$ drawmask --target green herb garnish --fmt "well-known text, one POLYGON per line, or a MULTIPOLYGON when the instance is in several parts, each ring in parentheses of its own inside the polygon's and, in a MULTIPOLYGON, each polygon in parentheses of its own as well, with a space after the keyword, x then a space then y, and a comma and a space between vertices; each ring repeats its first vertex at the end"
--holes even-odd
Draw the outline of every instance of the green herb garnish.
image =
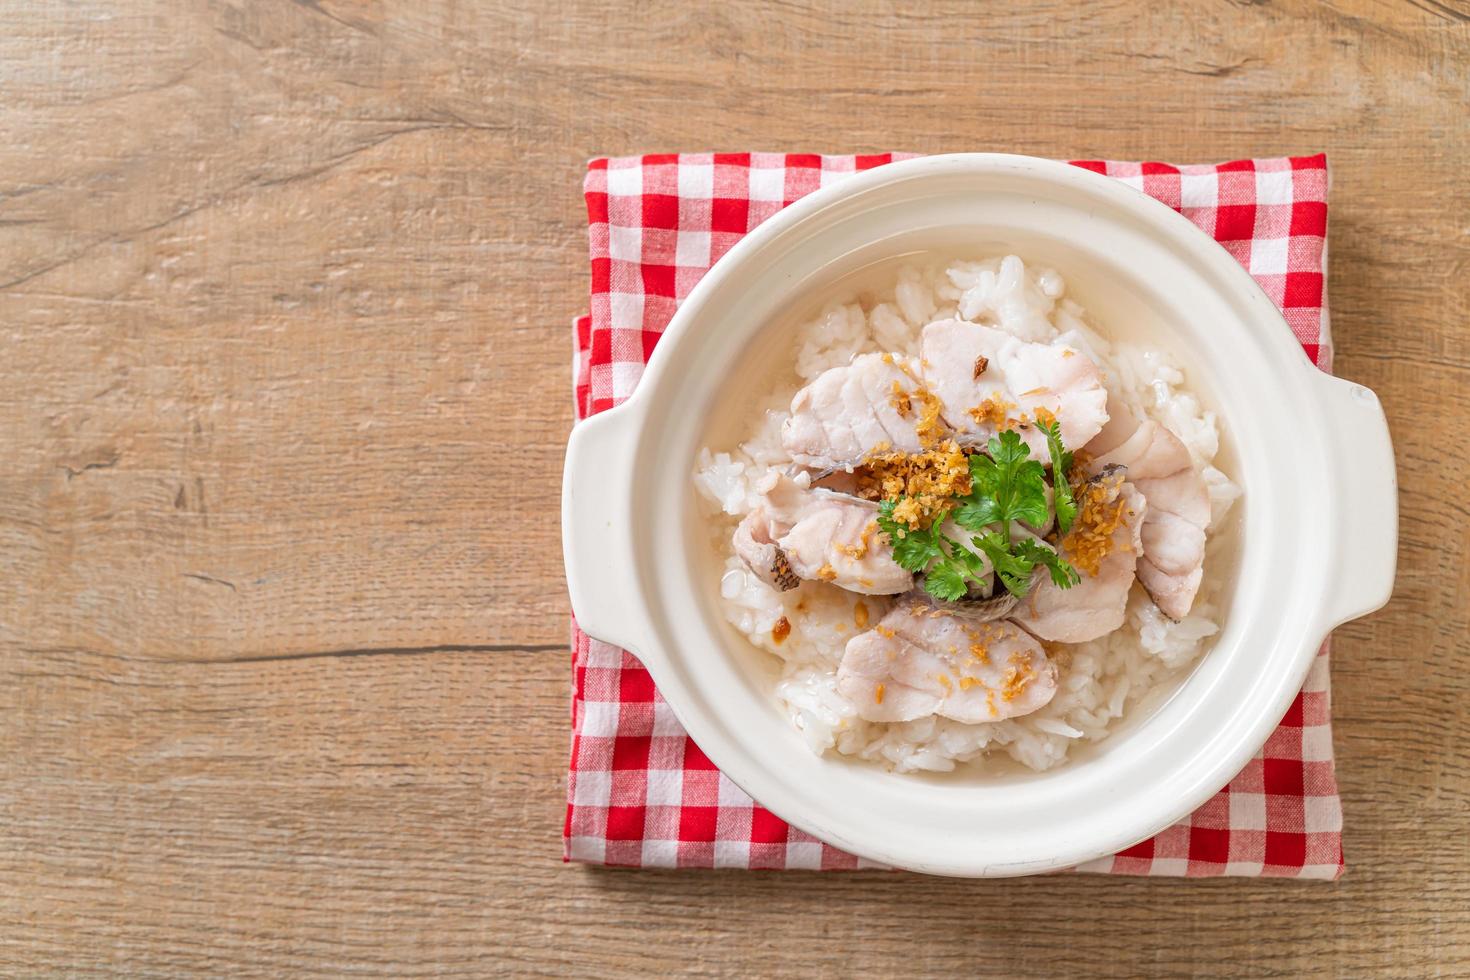
POLYGON ((965 569, 951 558, 947 557, 935 563, 925 574, 924 587, 930 594, 944 601, 955 601, 962 597, 969 589, 965 569))
POLYGON ((1071 489, 1069 475, 1073 454, 1065 449, 1061 440, 1059 424, 1055 419, 1048 423, 1038 423, 1038 428, 1046 435, 1052 464, 1053 482, 1053 504, 1059 530, 1064 534, 1070 530, 1076 517, 1078 508, 1071 489))
POLYGON ((973 538, 976 544, 990 560, 1000 581, 1010 593, 1019 597, 1028 595, 1035 562, 1016 552, 1011 544, 1000 532, 992 531, 973 538))
MULTIPOLYGON (((1015 431, 1005 431, 988 440, 989 457, 978 454, 971 457, 972 489, 955 513, 955 522, 979 535, 971 540, 988 557, 1001 583, 1013 594, 1021 598, 1028 593, 1036 565, 1046 566, 1054 583, 1065 589, 1081 580, 1075 569, 1055 552, 1030 538, 1011 541, 1011 521, 1020 521, 1036 528, 1046 523, 1048 514, 1045 473, 1041 462, 1029 458, 1030 450, 1015 431)), ((1058 485, 1067 490, 1054 489, 1053 504, 1058 513, 1058 525, 1062 532, 1069 529, 1077 511, 1064 475, 1058 485), (1065 527, 1061 516, 1062 508, 1068 508, 1065 527)), ((1061 460, 1064 474, 1071 457, 1062 446, 1058 434, 1054 443, 1048 432, 1054 470, 1061 460)))
POLYGON ((958 542, 941 532, 939 519, 927 529, 913 529, 891 517, 894 509, 903 498, 881 501, 877 521, 881 531, 888 535, 893 545, 894 559, 906 571, 925 574, 924 588, 934 597, 943 601, 954 601, 966 594, 971 580, 981 585, 987 571, 978 556, 968 551, 958 542))
POLYGON ((1015 431, 1006 431, 990 439, 987 446, 990 456, 976 454, 969 458, 973 487, 955 514, 956 523, 977 533, 998 522, 1004 535, 1008 540, 1011 520, 1019 520, 1034 526, 1045 524, 1047 517, 1046 487, 1043 466, 1037 461, 1028 459, 1029 449, 1015 431))
POLYGON ((1031 561, 1035 565, 1042 565, 1048 569, 1052 582, 1060 588, 1068 588, 1079 583, 1081 579, 1080 573, 1055 551, 1032 539, 1021 539, 1012 543, 1012 551, 1022 559, 1031 561))
POLYGON ((907 571, 922 572, 932 560, 944 555, 937 538, 937 526, 922 530, 911 528, 895 520, 892 516, 894 510, 903 497, 891 500, 885 500, 880 503, 877 522, 881 530, 887 534, 892 542, 895 562, 907 571))
MULTIPOLYGON (((894 560, 907 571, 925 574, 924 589, 941 601, 955 601, 966 594, 972 581, 981 586, 992 569, 1005 589, 1018 597, 1027 596, 1037 566, 1046 568, 1054 585, 1067 589, 1081 581, 1078 571, 1053 550, 1031 536, 1010 540, 1013 520, 1034 527, 1044 526, 1048 517, 1045 470, 1041 462, 1029 458, 1030 450, 1015 431, 1005 431, 988 440, 988 455, 978 453, 969 457, 972 483, 970 494, 959 498, 952 516, 956 524, 972 533, 973 551, 941 531, 942 516, 926 529, 914 529, 893 518, 894 510, 904 498, 881 501, 877 523, 893 544, 894 560)), ((1077 508, 1066 474, 1073 457, 1062 444, 1057 424, 1039 426, 1047 436, 1053 468, 1053 502, 1059 530, 1065 534, 1076 520, 1077 508)))

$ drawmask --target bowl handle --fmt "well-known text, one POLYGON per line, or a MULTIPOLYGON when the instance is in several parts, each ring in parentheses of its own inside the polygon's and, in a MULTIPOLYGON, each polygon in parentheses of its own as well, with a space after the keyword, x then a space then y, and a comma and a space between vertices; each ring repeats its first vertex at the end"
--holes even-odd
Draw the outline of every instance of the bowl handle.
POLYGON ((1319 372, 1317 383, 1327 409, 1331 436, 1329 472, 1325 475, 1324 493, 1330 493, 1338 513, 1334 526, 1340 539, 1335 543, 1340 564, 1338 581, 1328 600, 1327 625, 1334 626, 1377 610, 1388 602, 1395 582, 1398 530, 1398 503, 1395 464, 1387 420, 1375 392, 1364 386, 1319 372))
POLYGON ((561 501, 564 562, 572 608, 579 627, 594 638, 625 648, 642 646, 641 640, 646 634, 637 591, 632 542, 632 478, 638 421, 630 407, 619 406, 577 423, 568 441, 561 501))

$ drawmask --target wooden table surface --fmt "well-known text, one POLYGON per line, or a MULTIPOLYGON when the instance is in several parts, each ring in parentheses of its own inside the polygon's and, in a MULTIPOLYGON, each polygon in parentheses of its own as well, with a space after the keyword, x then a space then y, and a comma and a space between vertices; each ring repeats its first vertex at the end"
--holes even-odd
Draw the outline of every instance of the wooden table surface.
POLYGON ((0 50, 0 695, 0 974, 296 974, 831 975, 849 974, 1420 976, 1470 974, 1470 578, 1465 497, 1470 458, 1470 7, 1462 1, 1034 4, 982 18, 970 3, 528 4, 453 2, 46 2, 7 12, 0 50), (1349 874, 1339 883, 1103 879, 1084 875, 978 883, 893 874, 616 873, 560 863, 569 679, 556 495, 570 406, 568 319, 586 304, 582 161, 600 153, 708 149, 1004 149, 1045 155, 1198 161, 1327 150, 1334 170, 1330 289, 1339 373, 1377 389, 1390 416, 1402 484, 1399 584, 1387 610, 1340 629, 1332 671, 1349 874))

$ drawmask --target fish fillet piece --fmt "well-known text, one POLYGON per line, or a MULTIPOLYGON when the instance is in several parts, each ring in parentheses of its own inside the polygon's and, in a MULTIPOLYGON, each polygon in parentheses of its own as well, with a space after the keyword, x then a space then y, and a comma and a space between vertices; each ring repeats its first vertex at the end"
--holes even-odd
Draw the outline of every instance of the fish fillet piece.
POLYGON ((1108 420, 1106 391, 1096 364, 1080 350, 1064 343, 1041 344, 1023 341, 1004 331, 960 319, 938 320, 923 328, 921 361, 925 380, 941 402, 944 421, 969 443, 983 444, 1003 427, 1015 427, 1035 459, 1049 460, 1045 435, 1032 426, 1013 423, 1023 415, 1028 421, 1035 419, 1038 410, 1050 411, 1059 422, 1063 444, 1078 448, 1094 437, 1108 420))
POLYGON ((1123 520, 1111 534, 1112 546, 1099 564, 1095 575, 1083 574, 1080 582, 1065 590, 1054 584, 1048 576, 1041 575, 1011 617, 1041 639, 1053 642, 1078 643, 1101 637, 1121 627, 1125 620, 1127 603, 1141 549, 1141 528, 1147 518, 1147 504, 1144 497, 1127 483, 1117 480, 1111 484, 1106 502, 1110 507, 1120 496, 1124 502, 1123 520))
POLYGON ((1171 430, 1154 420, 1145 420, 1121 444, 1092 461, 1091 467, 1098 470, 1111 464, 1127 467, 1127 478, 1146 499, 1147 509, 1141 529, 1141 552, 1136 575, 1162 612, 1176 621, 1188 615, 1201 582, 1207 528, 1211 519, 1208 492, 1203 478, 1195 468, 1187 448, 1171 430))
POLYGON ((798 465, 819 469, 849 466, 865 458, 874 449, 884 445, 905 452, 918 452, 922 446, 917 430, 921 409, 909 396, 920 386, 914 377, 904 370, 900 356, 864 353, 845 366, 827 369, 793 397, 790 417, 782 424, 782 445, 798 465))
POLYGON ((1009 621, 985 622, 966 617, 961 608, 938 606, 923 595, 905 597, 873 628, 849 640, 837 672, 837 690, 852 702, 863 719, 876 722, 902 722, 937 715, 966 723, 997 721, 1034 712, 1052 700, 1057 688, 1057 670, 1035 638, 1009 621))
POLYGON ((780 591, 788 591, 799 586, 801 580, 792 569, 786 554, 771 536, 772 528, 768 515, 758 508, 745 516, 735 530, 732 541, 734 551, 756 575, 780 591))
POLYGON ((737 526, 733 539, 734 550, 759 577, 782 590, 794 588, 800 579, 827 581, 853 592, 872 595, 897 594, 913 588, 913 574, 900 567, 893 559, 891 544, 877 526, 878 504, 842 494, 805 487, 781 473, 770 473, 759 488, 763 501, 737 526))

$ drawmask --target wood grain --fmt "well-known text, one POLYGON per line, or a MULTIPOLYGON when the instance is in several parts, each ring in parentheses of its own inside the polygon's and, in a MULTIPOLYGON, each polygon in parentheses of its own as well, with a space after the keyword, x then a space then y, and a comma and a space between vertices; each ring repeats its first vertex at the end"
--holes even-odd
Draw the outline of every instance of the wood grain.
POLYGON ((1462 2, 1043 3, 989 12, 966 3, 548 4, 346 2, 42 2, 10 9, 0 39, 0 344, 0 709, 0 971, 8 974, 763 975, 859 974, 1417 976, 1470 974, 1470 561, 1464 487, 1470 475, 1470 115, 1470 9, 1462 2), (1058 156, 1206 160, 1326 149, 1334 166, 1330 288, 1339 373, 1376 388, 1389 411, 1403 485, 1399 583, 1387 610, 1341 629, 1332 666, 1349 875, 1336 885, 1259 881, 1140 881, 1067 876, 993 883, 872 875, 608 872, 559 863, 569 677, 555 497, 570 412, 567 321, 586 303, 580 166, 592 154, 708 148, 938 151, 989 148, 1058 156))

